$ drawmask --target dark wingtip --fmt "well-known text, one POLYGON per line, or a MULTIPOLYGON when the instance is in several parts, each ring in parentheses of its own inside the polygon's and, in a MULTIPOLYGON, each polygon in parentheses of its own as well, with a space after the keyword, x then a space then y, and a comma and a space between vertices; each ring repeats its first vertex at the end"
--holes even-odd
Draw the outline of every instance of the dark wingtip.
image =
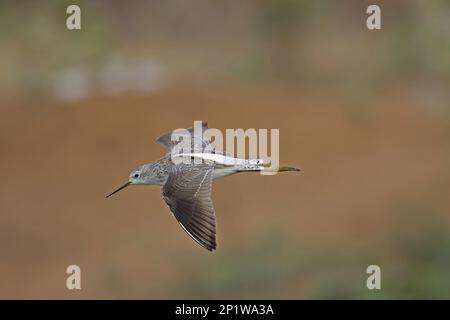
POLYGON ((211 252, 215 251, 217 246, 215 241, 214 241, 212 242, 211 242, 207 244, 206 243, 204 244, 200 244, 202 247, 206 249, 210 252, 211 252))

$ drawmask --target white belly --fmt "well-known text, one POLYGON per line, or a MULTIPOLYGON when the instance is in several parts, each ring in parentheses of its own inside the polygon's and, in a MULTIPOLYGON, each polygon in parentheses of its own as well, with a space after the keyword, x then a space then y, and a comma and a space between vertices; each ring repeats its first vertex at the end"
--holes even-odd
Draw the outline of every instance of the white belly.
POLYGON ((182 153, 180 154, 172 155, 172 157, 194 157, 215 162, 215 163, 230 166, 240 165, 244 166, 249 165, 258 165, 263 164, 263 159, 242 159, 224 155, 220 154, 206 153, 182 153))
POLYGON ((172 155, 172 158, 183 158, 181 157, 189 158, 193 157, 213 162, 215 166, 212 178, 215 179, 227 176, 243 171, 260 171, 264 169, 262 159, 242 159, 220 154, 206 153, 183 153, 181 154, 172 155))

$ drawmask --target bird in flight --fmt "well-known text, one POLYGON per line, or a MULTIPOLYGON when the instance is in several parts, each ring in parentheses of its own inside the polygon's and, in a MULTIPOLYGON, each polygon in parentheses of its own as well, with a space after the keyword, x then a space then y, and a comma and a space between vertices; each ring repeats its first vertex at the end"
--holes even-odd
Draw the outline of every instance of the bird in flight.
MULTIPOLYGON (((203 133, 209 127, 203 122, 201 126, 202 135, 198 137, 194 134, 194 127, 181 132, 174 131, 163 135, 156 140, 165 145, 167 150, 166 154, 158 160, 151 163, 142 165, 131 173, 127 183, 105 197, 109 197, 130 185, 159 185, 162 189, 162 196, 177 221, 190 237, 197 243, 211 252, 216 249, 216 219, 211 197, 212 181, 217 178, 243 172, 258 172, 270 169, 263 166, 263 159, 245 159, 235 158, 220 151, 213 150, 209 140, 205 138, 203 133), (186 152, 186 148, 179 148, 183 138, 188 138, 190 152, 186 152)), ((292 167, 282 166, 275 171, 300 171, 292 167)))

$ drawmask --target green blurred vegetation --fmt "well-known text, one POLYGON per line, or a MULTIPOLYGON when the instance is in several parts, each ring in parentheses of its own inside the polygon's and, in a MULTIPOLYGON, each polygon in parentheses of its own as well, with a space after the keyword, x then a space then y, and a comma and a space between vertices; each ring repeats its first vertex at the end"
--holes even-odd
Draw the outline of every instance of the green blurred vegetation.
POLYGON ((120 59, 146 57, 157 59, 167 66, 173 81, 216 84, 262 84, 322 91, 324 87, 352 96, 355 91, 368 91, 369 96, 389 86, 434 84, 450 81, 450 5, 447 0, 379 2, 382 7, 382 31, 368 31, 365 26, 367 2, 351 0, 337 2, 329 0, 314 1, 274 0, 235 2, 198 0, 188 5, 182 1, 148 1, 130 5, 116 1, 79 1, 82 11, 82 31, 72 32, 65 29, 65 9, 71 1, 5 1, 0 4, 0 94, 21 97, 32 95, 48 95, 55 74, 67 67, 85 67, 92 71, 99 70, 111 56, 120 59))
POLYGON ((359 249, 346 249, 345 247, 319 244, 315 245, 292 246, 289 239, 285 238, 282 232, 270 232, 256 242, 253 247, 237 247, 229 251, 217 251, 219 257, 211 263, 208 255, 199 260, 194 261, 188 256, 178 257, 186 276, 186 280, 177 291, 176 298, 240 298, 244 299, 267 298, 279 299, 288 298, 329 299, 449 299, 450 275, 448 271, 450 267, 450 236, 447 227, 432 223, 413 235, 409 234, 401 229, 389 236, 380 244, 359 249), (366 280, 369 275, 365 273, 367 267, 373 264, 380 266, 382 290, 367 290, 366 280))

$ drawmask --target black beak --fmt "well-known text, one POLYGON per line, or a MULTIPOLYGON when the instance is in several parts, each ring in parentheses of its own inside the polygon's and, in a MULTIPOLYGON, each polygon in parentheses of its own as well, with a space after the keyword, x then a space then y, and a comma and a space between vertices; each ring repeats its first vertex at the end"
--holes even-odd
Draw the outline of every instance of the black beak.
POLYGON ((106 198, 107 198, 118 192, 123 189, 130 185, 130 182, 128 182, 113 192, 106 196, 106 198))

